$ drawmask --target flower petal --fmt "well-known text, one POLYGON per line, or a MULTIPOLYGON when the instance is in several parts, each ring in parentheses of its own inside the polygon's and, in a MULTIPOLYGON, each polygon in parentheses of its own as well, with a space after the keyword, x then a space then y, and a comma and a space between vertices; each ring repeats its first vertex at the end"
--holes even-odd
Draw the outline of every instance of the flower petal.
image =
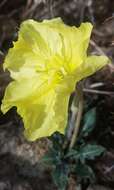
POLYGON ((83 66, 81 66, 75 71, 75 75, 77 79, 77 81, 78 81, 89 76, 93 74, 97 71, 99 70, 104 66, 110 62, 111 61, 107 58, 109 57, 104 56, 100 56, 92 55, 93 56, 88 56, 85 60, 85 62, 81 65, 83 66))
POLYGON ((63 41, 63 46, 62 51, 64 56, 66 60, 66 64, 68 64, 68 61, 71 69, 71 70, 76 69, 76 67, 80 65, 86 57, 87 56, 86 53, 88 47, 91 34, 92 28, 93 28, 91 23, 82 23, 80 27, 78 27, 78 28, 74 26, 72 27, 65 24, 64 24, 60 18, 56 18, 58 19, 49 20, 45 20, 43 23, 47 26, 50 27, 55 30, 59 33, 61 37, 61 41, 63 41))
POLYGON ((29 105, 29 108, 21 107, 19 112, 19 108, 18 106, 18 111, 22 116, 24 121, 25 127, 25 135, 29 141, 30 140, 33 141, 39 138, 49 136, 53 134, 53 133, 57 131, 63 134, 64 134, 67 122, 68 108, 68 106, 69 96, 65 96, 57 95, 53 92, 50 92, 48 96, 43 97, 42 102, 39 102, 39 104, 33 105, 29 105), (22 115, 22 110, 24 111, 22 115), (26 127, 27 125, 27 129, 26 127))
POLYGON ((69 72, 73 70, 82 63, 86 56, 86 52, 91 34, 92 26, 90 23, 82 23, 80 27, 79 28, 73 27, 68 26, 65 24, 59 19, 54 19, 43 22, 37 22, 33 20, 29 20, 25 21, 21 24, 18 41, 14 43, 14 47, 10 49, 8 54, 5 59, 4 68, 6 68, 13 71, 19 71, 19 70, 22 66, 31 67, 35 69, 37 68, 39 70, 43 70, 46 65, 52 67, 52 61, 54 66, 58 64, 53 62, 54 56, 59 57, 60 61, 63 65, 69 72))
POLYGON ((28 102, 34 103, 36 101, 45 94, 48 93, 49 90, 53 88, 53 86, 52 84, 48 85, 48 83, 47 79, 40 75, 34 75, 30 78, 31 77, 24 78, 22 75, 21 78, 18 80, 16 80, 12 82, 7 86, 1 108, 4 113, 5 113, 13 106, 18 106, 19 102, 24 104, 24 105, 28 104, 28 102))
POLYGON ((23 66, 33 67, 37 68, 41 70, 46 66, 45 64, 49 63, 49 61, 50 57, 54 55, 54 54, 61 53, 62 43, 59 35, 57 32, 41 23, 31 20, 27 20, 22 23, 20 28, 18 41, 16 42, 14 42, 14 47, 10 49, 7 56, 6 57, 4 65, 4 69, 6 69, 6 68, 13 71, 19 71, 19 69, 23 66))
POLYGON ((46 89, 45 86, 39 88, 39 90, 38 91, 38 86, 36 82, 32 80, 31 83, 27 79, 26 83, 25 81, 13 82, 7 87, 4 99, 1 108, 4 113, 8 111, 12 106, 16 106, 17 107, 17 111, 21 116, 23 120, 25 129, 25 135, 27 139, 33 141, 41 137, 49 136, 53 133, 57 131, 61 132, 59 133, 64 133, 67 121, 68 108, 69 96, 71 95, 66 94, 58 93, 53 90, 46 89), (22 90, 25 89, 27 90, 22 90))

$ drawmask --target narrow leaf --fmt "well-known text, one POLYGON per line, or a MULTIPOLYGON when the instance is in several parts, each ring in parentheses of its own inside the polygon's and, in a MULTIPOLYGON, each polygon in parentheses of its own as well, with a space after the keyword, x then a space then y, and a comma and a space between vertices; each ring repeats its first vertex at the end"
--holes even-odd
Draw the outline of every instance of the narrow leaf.
POLYGON ((88 137, 88 135, 94 128, 96 120, 96 108, 93 108, 87 112, 84 116, 84 125, 81 132, 81 137, 82 135, 86 137, 87 135, 88 137))
POLYGON ((80 158, 82 161, 86 159, 91 160, 93 160, 96 156, 100 156, 105 150, 105 148, 99 145, 94 145, 88 144, 88 145, 81 147, 79 151, 80 157, 80 158))

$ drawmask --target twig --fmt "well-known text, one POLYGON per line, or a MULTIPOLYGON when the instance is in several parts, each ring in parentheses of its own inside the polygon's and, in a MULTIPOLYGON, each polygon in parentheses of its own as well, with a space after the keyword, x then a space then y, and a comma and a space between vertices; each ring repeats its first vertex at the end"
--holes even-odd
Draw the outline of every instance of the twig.
POLYGON ((0 72, 0 81, 3 77, 3 79, 7 77, 9 77, 9 73, 7 72, 6 74, 5 72, 1 74, 0 72))
POLYGON ((112 167, 106 168, 106 169, 104 173, 104 174, 108 174, 109 173, 113 170, 114 170, 114 165, 110 166, 112 167))
POLYGON ((83 88, 83 92, 91 93, 95 94, 108 95, 114 95, 114 92, 110 91, 104 91, 91 89, 83 88))
POLYGON ((80 8, 80 23, 83 22, 84 18, 85 9, 86 7, 85 2, 82 1, 84 0, 80 0, 80 6, 78 5, 80 8))
POLYGON ((3 0, 0 4, 0 8, 2 8, 5 4, 7 1, 8 0, 3 0))
POLYGON ((80 126, 81 118, 82 118, 83 108, 83 96, 82 85, 77 91, 77 95, 79 99, 78 110, 77 115, 76 122, 73 134, 71 140, 69 147, 71 149, 72 149, 76 141, 80 126))
POLYGON ((105 55, 105 54, 101 48, 92 40, 90 40, 90 44, 94 47, 95 47, 95 49, 100 53, 98 54, 104 55, 105 55))
POLYGON ((4 56, 4 54, 0 49, 0 56, 4 56))
POLYGON ((106 18, 104 22, 101 24, 106 24, 108 22, 113 20, 114 18, 114 16, 112 16, 107 18, 106 18))
POLYGON ((50 17, 51 18, 55 17, 54 16, 53 9, 53 0, 47 0, 47 6, 50 17))
POLYGON ((92 40, 90 40, 90 44, 94 47, 95 47, 95 48, 100 54, 105 55, 101 48, 92 40))
POLYGON ((27 0, 26 7, 25 9, 28 9, 33 2, 31 1, 33 0, 27 0))
POLYGON ((27 10, 26 10, 24 14, 23 12, 23 18, 25 18, 29 16, 32 12, 34 12, 37 7, 41 2, 40 1, 36 1, 34 0, 34 2, 31 7, 27 10))
POLYGON ((97 82, 99 83, 94 83, 89 86, 89 88, 93 88, 100 87, 106 85, 102 82, 97 82))
POLYGON ((21 8, 17 8, 19 9, 15 9, 13 10, 7 15, 9 18, 13 16, 17 13, 20 12, 21 8))
MULTIPOLYGON (((39 19, 40 17, 40 19, 45 18, 47 18, 48 14, 48 9, 46 8, 41 12, 40 10, 38 14, 36 12, 35 17, 35 19, 39 19)), ((54 14, 54 10, 55 10, 62 5, 63 7, 65 5, 65 1, 64 0, 58 1, 60 0, 56 1, 53 1, 53 12, 54 14)), ((46 1, 48 0, 44 0, 46 1)))
POLYGON ((105 35, 105 33, 101 32, 94 28, 93 33, 94 34, 98 36, 99 37, 104 37, 105 35))
POLYGON ((93 8, 92 5, 93 1, 92 0, 88 0, 87 3, 88 10, 90 15, 91 21, 93 23, 95 23, 94 14, 93 8))

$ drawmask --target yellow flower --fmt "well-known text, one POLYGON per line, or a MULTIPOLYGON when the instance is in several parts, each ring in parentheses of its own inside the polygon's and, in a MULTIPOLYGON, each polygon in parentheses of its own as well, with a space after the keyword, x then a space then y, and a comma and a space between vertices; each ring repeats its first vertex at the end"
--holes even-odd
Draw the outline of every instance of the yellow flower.
POLYGON ((55 132, 58 131, 63 134, 66 126, 68 113, 68 104, 70 95, 74 91, 76 83, 80 80, 92 74, 101 68, 108 63, 108 58, 104 56, 91 56, 87 57, 87 53, 86 53, 91 34, 92 26, 90 23, 82 23, 80 27, 78 28, 65 25, 60 18, 56 18, 58 19, 46 20, 42 22, 37 22, 33 20, 27 20, 22 23, 20 28, 18 41, 14 43, 14 47, 10 49, 4 63, 4 69, 8 69, 10 73, 13 80, 6 89, 4 98, 2 102, 1 110, 5 113, 13 106, 17 106, 17 111, 21 116, 23 120, 25 128, 25 135, 29 140, 33 141, 41 137, 49 136, 55 132))

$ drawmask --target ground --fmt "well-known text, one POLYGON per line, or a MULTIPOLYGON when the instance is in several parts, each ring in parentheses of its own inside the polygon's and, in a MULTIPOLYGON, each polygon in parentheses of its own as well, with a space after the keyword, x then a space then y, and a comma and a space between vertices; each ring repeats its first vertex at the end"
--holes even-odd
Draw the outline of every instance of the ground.
MULTIPOLYGON (((0 100, 2 100, 5 88, 10 80, 8 73, 4 73, 2 69, 3 60, 8 50, 8 48, 12 46, 12 40, 17 39, 17 33, 20 23, 24 20, 31 18, 39 20, 61 16, 65 23, 72 25, 78 25, 84 21, 89 21, 93 23, 94 27, 90 44, 90 52, 101 54, 105 54, 109 56, 113 64, 114 56, 114 20, 113 16, 114 12, 114 2, 110 0, 57 0, 59 1, 51 0, 28 0, 24 1, 20 0, 1 0, 0 3, 0 65, 0 100)), ((23 124, 15 109, 11 109, 6 115, 0 114, 0 190, 56 190, 56 188, 52 181, 50 172, 50 168, 46 168, 40 164, 40 159, 47 151, 50 144, 49 139, 44 139, 31 143, 26 140, 23 135, 23 124)), ((114 117, 114 70, 113 66, 109 65, 90 78, 85 83, 85 88, 93 84, 103 83, 104 85, 96 89, 96 92, 91 90, 91 92, 85 91, 85 98, 93 100, 93 104, 97 107, 97 121, 98 123, 91 137, 108 149, 107 153, 98 159, 96 159, 93 166, 97 176, 97 184, 91 186, 86 190, 109 190, 114 189, 114 117), (103 94, 99 94, 102 89, 103 94)), ((69 186, 69 190, 81 189, 75 186, 77 185, 71 180, 71 184, 69 186)))

